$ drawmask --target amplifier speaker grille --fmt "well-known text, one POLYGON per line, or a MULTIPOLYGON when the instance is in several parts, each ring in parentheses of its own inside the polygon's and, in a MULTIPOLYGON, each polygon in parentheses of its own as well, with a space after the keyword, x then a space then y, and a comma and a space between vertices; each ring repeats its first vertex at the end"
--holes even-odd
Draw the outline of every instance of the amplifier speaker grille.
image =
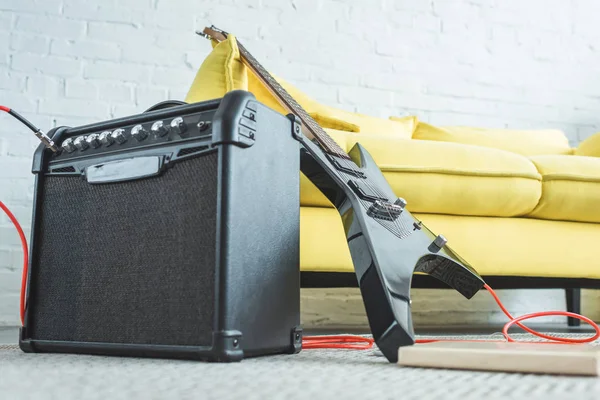
POLYGON ((44 176, 41 196, 43 203, 36 218, 41 222, 37 231, 39 245, 30 282, 35 293, 28 311, 33 314, 30 334, 32 339, 93 342, 203 346, 211 344, 214 314, 215 290, 215 236, 217 209, 217 152, 179 162, 159 177, 119 183, 92 185, 80 177, 44 176))

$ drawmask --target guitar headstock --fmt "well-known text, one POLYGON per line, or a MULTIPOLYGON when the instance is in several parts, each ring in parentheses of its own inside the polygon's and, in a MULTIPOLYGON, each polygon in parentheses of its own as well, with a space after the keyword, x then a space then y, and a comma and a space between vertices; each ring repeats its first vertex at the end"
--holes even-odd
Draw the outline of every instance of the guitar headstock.
POLYGON ((206 38, 206 39, 213 40, 219 42, 223 41, 227 39, 228 33, 215 27, 216 26, 212 25, 209 27, 205 27, 203 31, 196 31, 197 34, 206 38))

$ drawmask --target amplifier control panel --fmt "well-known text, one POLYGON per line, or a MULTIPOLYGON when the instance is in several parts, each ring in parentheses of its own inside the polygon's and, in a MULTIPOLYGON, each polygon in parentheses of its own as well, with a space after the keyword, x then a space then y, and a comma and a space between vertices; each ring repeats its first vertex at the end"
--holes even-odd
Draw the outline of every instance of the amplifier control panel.
POLYGON ((54 154, 54 161, 64 160, 86 156, 144 147, 176 142, 195 141, 199 139, 210 139, 212 135, 212 121, 215 111, 209 111, 194 114, 175 116, 168 118, 153 119, 144 122, 125 124, 110 129, 96 130, 90 128, 84 133, 67 137, 59 145, 59 151, 54 154))

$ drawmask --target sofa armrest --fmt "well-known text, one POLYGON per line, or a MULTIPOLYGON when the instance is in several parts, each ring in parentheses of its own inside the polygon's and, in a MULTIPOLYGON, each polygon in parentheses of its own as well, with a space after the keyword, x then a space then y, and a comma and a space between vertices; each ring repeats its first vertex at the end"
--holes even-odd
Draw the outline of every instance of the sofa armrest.
POLYGON ((575 150, 574 154, 581 156, 600 157, 600 131, 599 133, 594 134, 586 139, 582 142, 580 144, 575 150))

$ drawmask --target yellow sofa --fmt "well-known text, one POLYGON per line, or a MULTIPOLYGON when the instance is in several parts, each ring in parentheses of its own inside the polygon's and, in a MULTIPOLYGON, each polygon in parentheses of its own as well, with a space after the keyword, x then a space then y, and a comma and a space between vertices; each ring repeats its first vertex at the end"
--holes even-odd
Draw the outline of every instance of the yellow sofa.
MULTIPOLYGON (((452 248, 472 265, 487 280, 494 279, 503 287, 501 277, 508 278, 509 287, 600 287, 600 267, 595 246, 600 243, 600 133, 591 137, 576 148, 571 148, 563 132, 555 129, 519 130, 453 126, 441 127, 419 121, 415 116, 379 118, 346 111, 320 104, 279 77, 274 77, 347 152, 358 141, 369 151, 397 195, 407 200, 407 208, 430 229, 447 237, 452 248)), ((329 285, 342 276, 353 276, 353 267, 339 215, 333 206, 308 179, 301 175, 301 271, 311 277, 310 285, 329 285)), ((185 100, 190 103, 220 97, 229 91, 239 89, 251 91, 258 100, 276 110, 286 113, 241 61, 233 35, 226 41, 216 44, 199 69, 185 100)), ((572 296, 570 307, 577 311, 577 298, 572 296)))

